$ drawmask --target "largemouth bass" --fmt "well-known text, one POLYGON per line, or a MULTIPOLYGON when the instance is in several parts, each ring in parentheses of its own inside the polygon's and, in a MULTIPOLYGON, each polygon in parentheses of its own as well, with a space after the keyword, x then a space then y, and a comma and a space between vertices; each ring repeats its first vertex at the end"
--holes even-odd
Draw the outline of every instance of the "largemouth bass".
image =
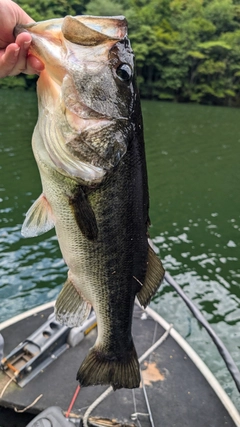
POLYGON ((57 300, 55 308, 56 318, 62 323, 72 326, 80 325, 87 317, 92 306, 96 312, 98 328, 98 336, 95 344, 79 368, 77 378, 82 386, 101 384, 111 384, 114 389, 138 387, 140 382, 139 366, 131 332, 132 317, 135 295, 145 307, 160 285, 164 272, 161 262, 148 244, 149 210, 149 199, 140 102, 136 86, 134 57, 127 34, 127 24, 124 17, 68 16, 64 18, 40 22, 17 28, 15 32, 28 31, 32 37, 30 52, 44 62, 45 68, 38 80, 38 93, 39 115, 33 136, 32 144, 41 177, 43 192, 27 213, 22 229, 23 236, 29 237, 39 235, 55 227, 62 255, 69 268, 68 277, 57 300))

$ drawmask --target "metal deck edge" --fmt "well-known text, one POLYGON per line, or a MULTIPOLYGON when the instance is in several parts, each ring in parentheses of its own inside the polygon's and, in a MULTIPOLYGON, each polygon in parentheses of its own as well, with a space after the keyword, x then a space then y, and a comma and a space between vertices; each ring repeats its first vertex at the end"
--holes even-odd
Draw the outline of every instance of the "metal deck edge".
MULTIPOLYGON (((182 336, 173 328, 171 328, 170 333, 172 337, 179 345, 185 352, 202 374, 215 392, 219 398, 229 414, 235 423, 237 427, 240 427, 240 415, 237 409, 218 381, 216 378, 204 362, 182 336)), ((140 307, 150 316, 162 326, 166 330, 170 328, 170 324, 166 321, 157 313, 153 309, 148 306, 145 310, 136 300, 136 304, 140 307)))
POLYGON ((20 321, 38 313, 49 308, 54 307, 55 303, 55 299, 54 301, 49 302, 41 305, 22 313, 11 318, 1 323, 0 324, 0 331, 20 321))

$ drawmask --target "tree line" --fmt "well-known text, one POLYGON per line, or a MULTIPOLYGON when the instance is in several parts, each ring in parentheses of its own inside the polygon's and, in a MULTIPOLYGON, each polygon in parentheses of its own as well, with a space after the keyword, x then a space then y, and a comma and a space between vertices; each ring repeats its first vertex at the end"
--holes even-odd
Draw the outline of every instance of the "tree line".
MULTIPOLYGON (((120 0, 61 0, 17 0, 18 4, 36 21, 60 17, 67 15, 85 14, 109 16, 114 15, 125 15, 128 21, 129 29, 129 35, 136 58, 138 80, 141 97, 148 99, 171 100, 182 102, 193 102, 213 104, 240 106, 240 0, 120 0)), ((0 80, 0 87, 20 87, 29 88, 33 87, 34 77, 21 75, 17 78, 8 77, 0 80)))

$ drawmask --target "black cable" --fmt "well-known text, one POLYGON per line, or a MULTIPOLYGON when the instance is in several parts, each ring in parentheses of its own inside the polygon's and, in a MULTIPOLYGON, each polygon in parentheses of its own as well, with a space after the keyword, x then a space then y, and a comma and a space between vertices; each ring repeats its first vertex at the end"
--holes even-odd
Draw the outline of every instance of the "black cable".
POLYGON ((232 357, 227 349, 221 340, 214 331, 211 327, 198 308, 194 304, 187 296, 180 287, 171 276, 168 272, 166 272, 164 277, 167 283, 172 286, 181 297, 184 301, 195 317, 201 324, 206 330, 212 339, 224 361, 234 381, 239 392, 240 392, 240 373, 232 357))

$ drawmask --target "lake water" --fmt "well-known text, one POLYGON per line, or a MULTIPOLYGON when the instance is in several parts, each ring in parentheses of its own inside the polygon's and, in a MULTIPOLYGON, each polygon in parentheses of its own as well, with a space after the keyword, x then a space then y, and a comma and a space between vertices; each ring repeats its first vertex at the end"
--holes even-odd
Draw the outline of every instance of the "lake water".
MULTIPOLYGON (((240 152, 240 113, 239 109, 144 101, 142 105, 143 110, 151 203, 150 210, 152 225, 150 232, 155 244, 160 250, 160 255, 165 267, 200 309, 229 350, 240 368, 240 215, 240 170, 239 166, 240 152)), ((31 136, 37 116, 36 93, 1 90, 0 95, 0 172, 1 176, 0 207, 0 322, 33 307, 56 298, 65 279, 67 270, 61 257, 54 231, 31 240, 22 238, 20 232, 25 213, 41 192, 40 180, 31 149, 31 136)), ((183 335, 208 365, 240 410, 240 399, 235 386, 208 335, 198 324, 175 291, 163 283, 152 306, 183 335)))

